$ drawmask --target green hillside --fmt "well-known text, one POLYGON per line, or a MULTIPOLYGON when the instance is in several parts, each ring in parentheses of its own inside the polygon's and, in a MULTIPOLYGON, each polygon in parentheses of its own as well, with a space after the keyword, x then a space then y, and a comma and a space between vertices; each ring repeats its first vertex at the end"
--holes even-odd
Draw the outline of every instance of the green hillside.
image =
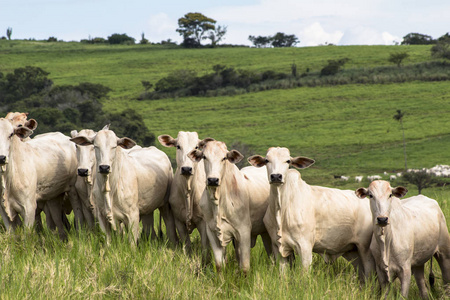
MULTIPOLYGON (((291 64, 295 62, 300 73, 308 69, 318 72, 330 59, 349 58, 346 69, 359 69, 387 65, 390 53, 405 51, 410 55, 404 64, 410 64, 430 61, 430 46, 332 46, 270 49, 242 48, 195 49, 166 48, 149 45, 120 46, 0 40, 0 72, 6 73, 27 65, 38 66, 50 73, 49 77, 58 85, 86 82, 100 83, 114 89, 103 103, 107 111, 121 111, 126 108, 132 108, 141 113, 149 130, 156 135, 163 134, 176 135, 179 130, 196 130, 202 138, 209 136, 225 141, 229 146, 236 141, 248 145, 252 150, 263 155, 270 146, 285 146, 290 148, 293 155, 304 155, 316 159, 316 165, 303 173, 314 183, 330 182, 331 175, 367 175, 384 171, 393 172, 404 168, 401 131, 399 124, 392 118, 397 108, 407 112, 404 121, 409 167, 427 167, 450 162, 450 154, 445 150, 450 143, 450 85, 447 81, 439 82, 411 82, 399 84, 367 85, 350 85, 266 91, 235 96, 211 97, 197 97, 139 101, 135 99, 143 92, 142 79, 153 83, 176 70, 185 69, 194 70, 200 75, 209 72, 213 65, 220 64, 240 69, 259 71, 271 70, 289 73, 291 64)), ((171 156, 175 155, 172 150, 163 148, 171 156)))

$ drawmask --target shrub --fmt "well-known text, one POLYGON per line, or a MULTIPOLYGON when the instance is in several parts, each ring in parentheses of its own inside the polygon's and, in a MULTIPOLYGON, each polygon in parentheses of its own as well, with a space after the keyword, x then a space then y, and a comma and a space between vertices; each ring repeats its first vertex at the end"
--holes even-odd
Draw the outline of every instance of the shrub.
POLYGON ((109 44, 133 44, 135 43, 135 39, 126 35, 127 34, 113 34, 107 38, 109 44))
POLYGON ((328 60, 328 65, 327 65, 323 68, 322 69, 320 74, 323 76, 326 76, 333 75, 337 74, 340 70, 350 59, 348 58, 341 58, 343 59, 335 60, 328 60))
POLYGON ((53 37, 49 37, 47 41, 48 42, 57 42, 58 41, 57 38, 52 36, 53 37))
POLYGON ((406 52, 400 52, 396 53, 391 53, 389 58, 388 61, 397 65, 397 67, 401 67, 401 64, 403 60, 409 57, 409 54, 406 52))

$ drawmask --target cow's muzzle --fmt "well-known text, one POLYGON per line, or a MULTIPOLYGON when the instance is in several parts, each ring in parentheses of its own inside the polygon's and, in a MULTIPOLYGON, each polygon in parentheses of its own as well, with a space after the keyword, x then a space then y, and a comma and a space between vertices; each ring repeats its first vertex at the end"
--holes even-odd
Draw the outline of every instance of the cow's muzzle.
POLYGON ((270 177, 270 183, 273 184, 279 184, 283 183, 283 178, 282 174, 271 174, 270 177))
POLYGON ((219 178, 215 178, 211 177, 212 178, 208 178, 207 181, 207 185, 210 186, 215 187, 219 186, 219 178))
POLYGON ((78 172, 78 176, 83 177, 87 177, 89 172, 89 170, 88 169, 80 168, 76 171, 78 172))
POLYGON ((191 176, 193 174, 192 171, 193 171, 192 167, 181 167, 181 175, 187 176, 191 176))
POLYGON ((6 156, 4 155, 0 155, 0 165, 2 165, 6 164, 6 156))
POLYGON ((104 174, 109 174, 110 172, 110 166, 108 165, 99 165, 99 173, 104 174))
POLYGON ((389 224, 388 221, 388 217, 377 217, 377 225, 381 226, 382 227, 387 226, 389 224))

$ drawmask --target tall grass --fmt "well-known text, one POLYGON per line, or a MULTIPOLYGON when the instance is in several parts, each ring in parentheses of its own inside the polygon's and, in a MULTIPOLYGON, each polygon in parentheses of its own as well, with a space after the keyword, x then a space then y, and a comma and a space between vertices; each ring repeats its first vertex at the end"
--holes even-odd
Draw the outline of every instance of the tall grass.
MULTIPOLYGON (((70 232, 67 243, 60 241, 57 235, 45 229, 41 235, 29 230, 20 229, 14 233, 0 232, 0 287, 2 299, 108 299, 112 298, 131 299, 343 299, 379 299, 379 287, 375 277, 370 278, 366 284, 361 285, 353 268, 349 262, 340 257, 333 265, 325 264, 321 257, 314 254, 312 266, 309 272, 302 270, 299 257, 293 267, 282 274, 277 264, 273 264, 266 254, 260 238, 251 253, 251 271, 246 277, 240 272, 231 244, 227 250, 227 264, 224 271, 217 273, 213 264, 203 266, 201 262, 201 247, 198 233, 193 234, 193 252, 189 257, 182 247, 173 248, 166 239, 154 241, 142 242, 135 248, 131 247, 126 237, 114 236, 110 245, 106 245, 102 232, 70 232)), ((449 190, 440 188, 427 191, 438 200, 450 225, 450 206, 448 202, 449 190)), ((431 293, 432 299, 445 299, 441 275, 438 264, 434 262, 433 267, 437 278, 435 288, 431 293)), ((398 281, 388 295, 390 299, 401 299, 398 281)), ((413 278, 409 298, 414 299, 419 297, 418 289, 413 278)), ((426 266, 426 277, 429 271, 429 262, 426 266)))

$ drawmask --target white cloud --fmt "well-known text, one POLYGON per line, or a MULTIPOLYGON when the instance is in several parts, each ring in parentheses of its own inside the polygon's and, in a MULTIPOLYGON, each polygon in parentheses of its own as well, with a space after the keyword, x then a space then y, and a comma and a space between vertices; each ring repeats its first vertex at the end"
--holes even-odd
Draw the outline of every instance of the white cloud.
POLYGON ((307 27, 299 33, 299 38, 301 42, 300 45, 303 46, 314 46, 322 44, 338 44, 343 35, 342 31, 335 31, 331 33, 326 32, 323 28, 319 22, 315 22, 307 27))
POLYGON ((172 39, 173 40, 180 40, 178 33, 176 32, 177 26, 177 20, 170 18, 167 14, 163 13, 159 13, 151 16, 148 22, 149 28, 148 33, 149 31, 148 38, 153 42, 159 42, 162 40, 172 39))
POLYGON ((387 32, 380 32, 372 28, 363 27, 359 26, 351 29, 346 30, 344 34, 339 42, 340 45, 393 45, 395 41, 400 41, 402 39, 387 32))

